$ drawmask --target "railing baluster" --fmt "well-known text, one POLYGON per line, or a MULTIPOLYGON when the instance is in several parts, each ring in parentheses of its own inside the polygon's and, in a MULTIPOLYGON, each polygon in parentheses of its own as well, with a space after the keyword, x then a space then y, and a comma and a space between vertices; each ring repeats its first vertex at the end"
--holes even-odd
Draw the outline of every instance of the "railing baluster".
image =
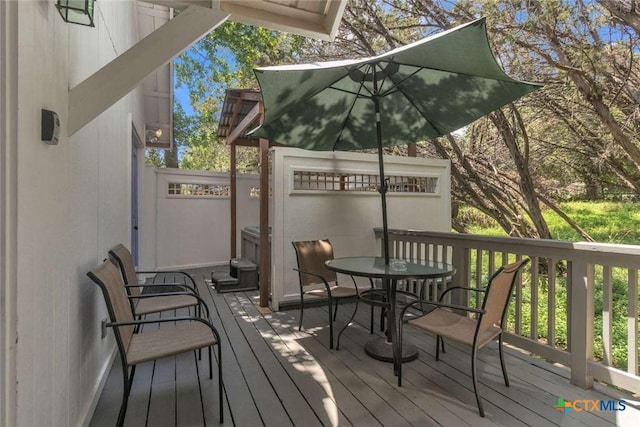
POLYGON ((612 277, 611 268, 608 266, 604 266, 602 271, 603 281, 602 279, 603 296, 602 306, 603 304, 602 320, 603 357, 603 361, 606 365, 610 366, 613 361, 612 356, 612 314, 611 310, 612 306, 612 283, 611 279, 612 277))
MULTIPOLYGON (((476 259, 475 282, 475 287, 479 288, 482 287, 483 281, 483 265, 484 251, 478 249, 476 253, 476 259)), ((469 302, 469 296, 468 292, 466 296, 467 300, 467 305, 469 302)), ((476 306, 478 306, 478 302, 476 297, 476 306)))
POLYGON ((539 257, 531 257, 530 269, 531 273, 530 282, 531 304, 530 337, 531 339, 536 340, 538 339, 538 283, 539 271, 538 267, 539 257))
POLYGON ((566 324, 567 350, 571 353, 571 347, 572 343, 570 338, 572 333, 572 309, 571 305, 573 288, 573 283, 569 280, 572 276, 573 262, 568 261, 567 264, 566 279, 566 295, 567 293, 565 308, 566 306, 566 318, 565 316, 566 324))
MULTIPOLYGON (((522 335, 522 286, 521 275, 520 275, 515 285, 515 331, 518 335, 522 335)), ((507 253, 503 253, 502 260, 503 265, 505 265, 509 262, 507 253)), ((517 259, 521 259, 521 256, 517 256, 517 259)))
POLYGON ((551 259, 548 259, 547 273, 548 291, 548 309, 547 324, 548 322, 547 331, 547 337, 549 345, 555 348, 556 347, 555 342, 555 299, 556 295, 555 284, 555 260, 551 259))
POLYGON ((628 274, 628 298, 629 304, 628 309, 627 330, 628 365, 627 372, 634 375, 638 375, 638 328, 637 324, 638 312, 638 289, 637 284, 638 282, 636 269, 629 269, 628 274))
POLYGON ((490 276, 494 273, 496 269, 495 264, 495 251, 491 250, 488 253, 488 260, 489 260, 488 264, 488 268, 487 275, 490 276))

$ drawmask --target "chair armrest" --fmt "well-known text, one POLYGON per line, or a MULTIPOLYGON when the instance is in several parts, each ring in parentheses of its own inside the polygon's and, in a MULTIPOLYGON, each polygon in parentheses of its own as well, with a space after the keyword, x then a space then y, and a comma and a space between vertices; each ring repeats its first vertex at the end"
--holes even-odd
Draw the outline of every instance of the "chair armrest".
MULTIPOLYGON (((197 287, 196 283, 194 279, 190 274, 183 271, 175 271, 167 270, 165 271, 136 271, 136 274, 158 274, 162 273, 177 274, 181 274, 185 276, 191 281, 192 287, 193 288, 195 292, 199 293, 197 287)), ((189 284, 185 283, 183 284, 191 287, 189 284)))
POLYGON ((437 308, 448 308, 456 310, 460 310, 472 313, 480 314, 484 314, 485 310, 472 307, 456 305, 457 304, 450 304, 439 302, 430 301, 424 300, 420 300, 407 304, 402 310, 400 316, 402 320, 407 310, 412 307, 417 308, 419 304, 421 312, 422 310, 422 305, 427 305, 434 306, 437 308))
POLYGON ((105 327, 133 326, 137 325, 172 322, 187 321, 197 321, 202 323, 206 325, 211 329, 215 336, 218 343, 220 343, 220 336, 218 332, 211 322, 210 318, 204 319, 199 317, 185 316, 179 316, 177 317, 164 318, 154 319, 147 319, 127 321, 113 322, 109 322, 105 323, 105 327))
POLYGON ((200 305, 204 307, 207 318, 210 318, 210 314, 209 309, 205 301, 198 295, 192 293, 186 292, 162 292, 164 293, 147 294, 143 294, 132 296, 128 296, 129 299, 139 299, 160 297, 169 296, 184 295, 192 297, 196 299, 200 305))
MULTIPOLYGON (((328 292, 330 292, 330 288, 328 283, 324 277, 318 274, 312 273, 302 270, 295 268, 293 270, 298 272, 302 274, 305 274, 321 279, 327 289, 328 292)), ((302 289, 302 285, 301 283, 301 287, 302 289)))
POLYGON ((156 287, 163 287, 174 288, 178 287, 183 289, 183 292, 195 294, 194 290, 190 286, 183 283, 168 283, 165 282, 161 283, 150 283, 130 285, 123 285, 127 288, 156 287))
POLYGON ((443 293, 439 296, 438 301, 442 301, 443 297, 449 292, 455 290, 469 290, 477 292, 486 292, 486 289, 482 288, 467 287, 459 286, 454 286, 449 288, 448 288, 442 292, 443 293))

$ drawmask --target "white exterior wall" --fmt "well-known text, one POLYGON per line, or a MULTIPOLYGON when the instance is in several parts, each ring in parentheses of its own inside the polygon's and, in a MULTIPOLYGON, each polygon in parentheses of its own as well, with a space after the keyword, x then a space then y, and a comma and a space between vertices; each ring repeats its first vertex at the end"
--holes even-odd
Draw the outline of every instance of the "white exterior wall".
POLYGON ((64 23, 56 10, 54 1, 28 1, 12 2, 17 9, 17 39, 19 55, 11 57, 17 64, 17 139, 5 142, 17 149, 17 246, 15 258, 16 284, 4 284, 17 294, 17 344, 15 352, 16 367, 8 366, 9 373, 15 369, 17 385, 7 386, 7 425, 26 426, 76 426, 87 422, 115 347, 112 335, 103 341, 100 337, 100 320, 107 317, 102 295, 85 274, 105 258, 109 248, 120 242, 130 243, 131 121, 142 132, 141 92, 137 91, 126 96, 70 138, 66 130, 69 90, 137 41, 135 22, 135 2, 101 0, 95 4, 96 27, 92 28, 64 23), (62 122, 59 145, 52 147, 40 141, 40 116, 42 107, 57 112, 62 122))
MULTIPOLYGON (((272 256, 271 287, 273 308, 277 310, 281 302, 299 301, 299 279, 295 271, 296 259, 291 241, 323 239, 328 237, 334 247, 335 257, 381 255, 374 234, 374 228, 382 226, 382 214, 380 193, 374 192, 345 192, 293 191, 293 173, 295 169, 304 170, 378 175, 379 171, 377 155, 342 152, 316 152, 282 147, 272 148, 272 163, 270 211, 270 224, 272 228, 272 256)), ((388 228, 404 228, 435 231, 451 231, 450 164, 448 160, 443 160, 390 156, 384 156, 385 172, 386 176, 397 175, 439 177, 437 194, 406 193, 387 193, 388 228)))
MULTIPOLYGON (((145 170, 145 181, 144 186, 145 200, 141 214, 141 252, 140 265, 143 270, 190 268, 228 264, 230 257, 230 196, 185 196, 168 194, 168 183, 181 183, 230 185, 229 173, 182 170, 147 166, 145 170)), ((237 174, 237 248, 240 248, 240 231, 246 226, 259 225, 259 197, 250 197, 250 188, 259 186, 259 177, 255 175, 237 174)))

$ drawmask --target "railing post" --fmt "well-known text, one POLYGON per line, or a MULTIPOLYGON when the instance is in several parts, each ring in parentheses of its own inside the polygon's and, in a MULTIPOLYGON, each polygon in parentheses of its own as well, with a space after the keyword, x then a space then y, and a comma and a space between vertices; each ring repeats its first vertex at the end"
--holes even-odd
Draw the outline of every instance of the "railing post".
MULTIPOLYGON (((456 267, 456 272, 453 278, 453 284, 461 286, 470 286, 471 275, 470 266, 470 248, 453 245, 452 250, 452 257, 451 264, 456 267)), ((459 305, 468 305, 468 291, 453 291, 451 294, 451 303, 459 305)))
POLYGON ((571 383, 585 389, 593 388, 593 376, 589 373, 588 363, 593 357, 594 321, 594 265, 588 264, 583 260, 576 260, 571 263, 570 274, 567 278, 571 281, 567 285, 571 287, 569 317, 570 327, 569 344, 570 342, 571 383))

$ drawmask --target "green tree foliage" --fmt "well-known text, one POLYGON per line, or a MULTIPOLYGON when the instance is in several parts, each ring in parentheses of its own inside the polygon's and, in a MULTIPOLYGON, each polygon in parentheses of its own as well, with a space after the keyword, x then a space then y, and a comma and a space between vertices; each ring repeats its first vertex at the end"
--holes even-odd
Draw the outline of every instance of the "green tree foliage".
MULTIPOLYGON (((613 2, 588 0, 534 0, 523 2, 504 0, 410 0, 383 0, 372 2, 353 0, 348 3, 338 39, 331 46, 309 43, 321 58, 355 57, 378 53, 483 16, 487 17, 489 36, 496 59, 512 77, 543 83, 545 88, 474 123, 459 133, 421 144, 418 148, 420 155, 448 158, 452 163, 454 205, 471 205, 494 219, 506 233, 517 236, 551 237, 541 210, 546 206, 560 212, 558 204, 565 196, 603 197, 607 191, 622 189, 638 194, 640 182, 639 102, 640 70, 638 65, 639 39, 631 16, 613 2), (582 189, 581 193, 567 191, 576 188, 582 189)), ((566 215, 565 220, 588 241, 590 236, 566 215)), ((465 223, 454 218, 456 229, 465 231, 465 223)))
POLYGON ((150 165, 153 165, 157 167, 165 167, 164 157, 162 156, 160 151, 156 149, 147 149, 145 152, 145 162, 150 165))
MULTIPOLYGON (((293 61, 304 39, 266 29, 228 21, 217 28, 186 51, 174 61, 176 86, 189 91, 189 112, 176 100, 174 104, 174 155, 176 159, 180 153, 180 168, 229 171, 229 150, 222 139, 217 137, 218 120, 226 88, 253 88, 258 86, 253 73, 253 68, 262 65, 293 61)), ((237 166, 240 171, 255 171, 257 163, 256 154, 250 149, 239 149, 237 155, 237 166)), ((156 164, 171 166, 171 161, 158 162, 159 156, 155 153, 147 156, 147 161, 156 164)))

